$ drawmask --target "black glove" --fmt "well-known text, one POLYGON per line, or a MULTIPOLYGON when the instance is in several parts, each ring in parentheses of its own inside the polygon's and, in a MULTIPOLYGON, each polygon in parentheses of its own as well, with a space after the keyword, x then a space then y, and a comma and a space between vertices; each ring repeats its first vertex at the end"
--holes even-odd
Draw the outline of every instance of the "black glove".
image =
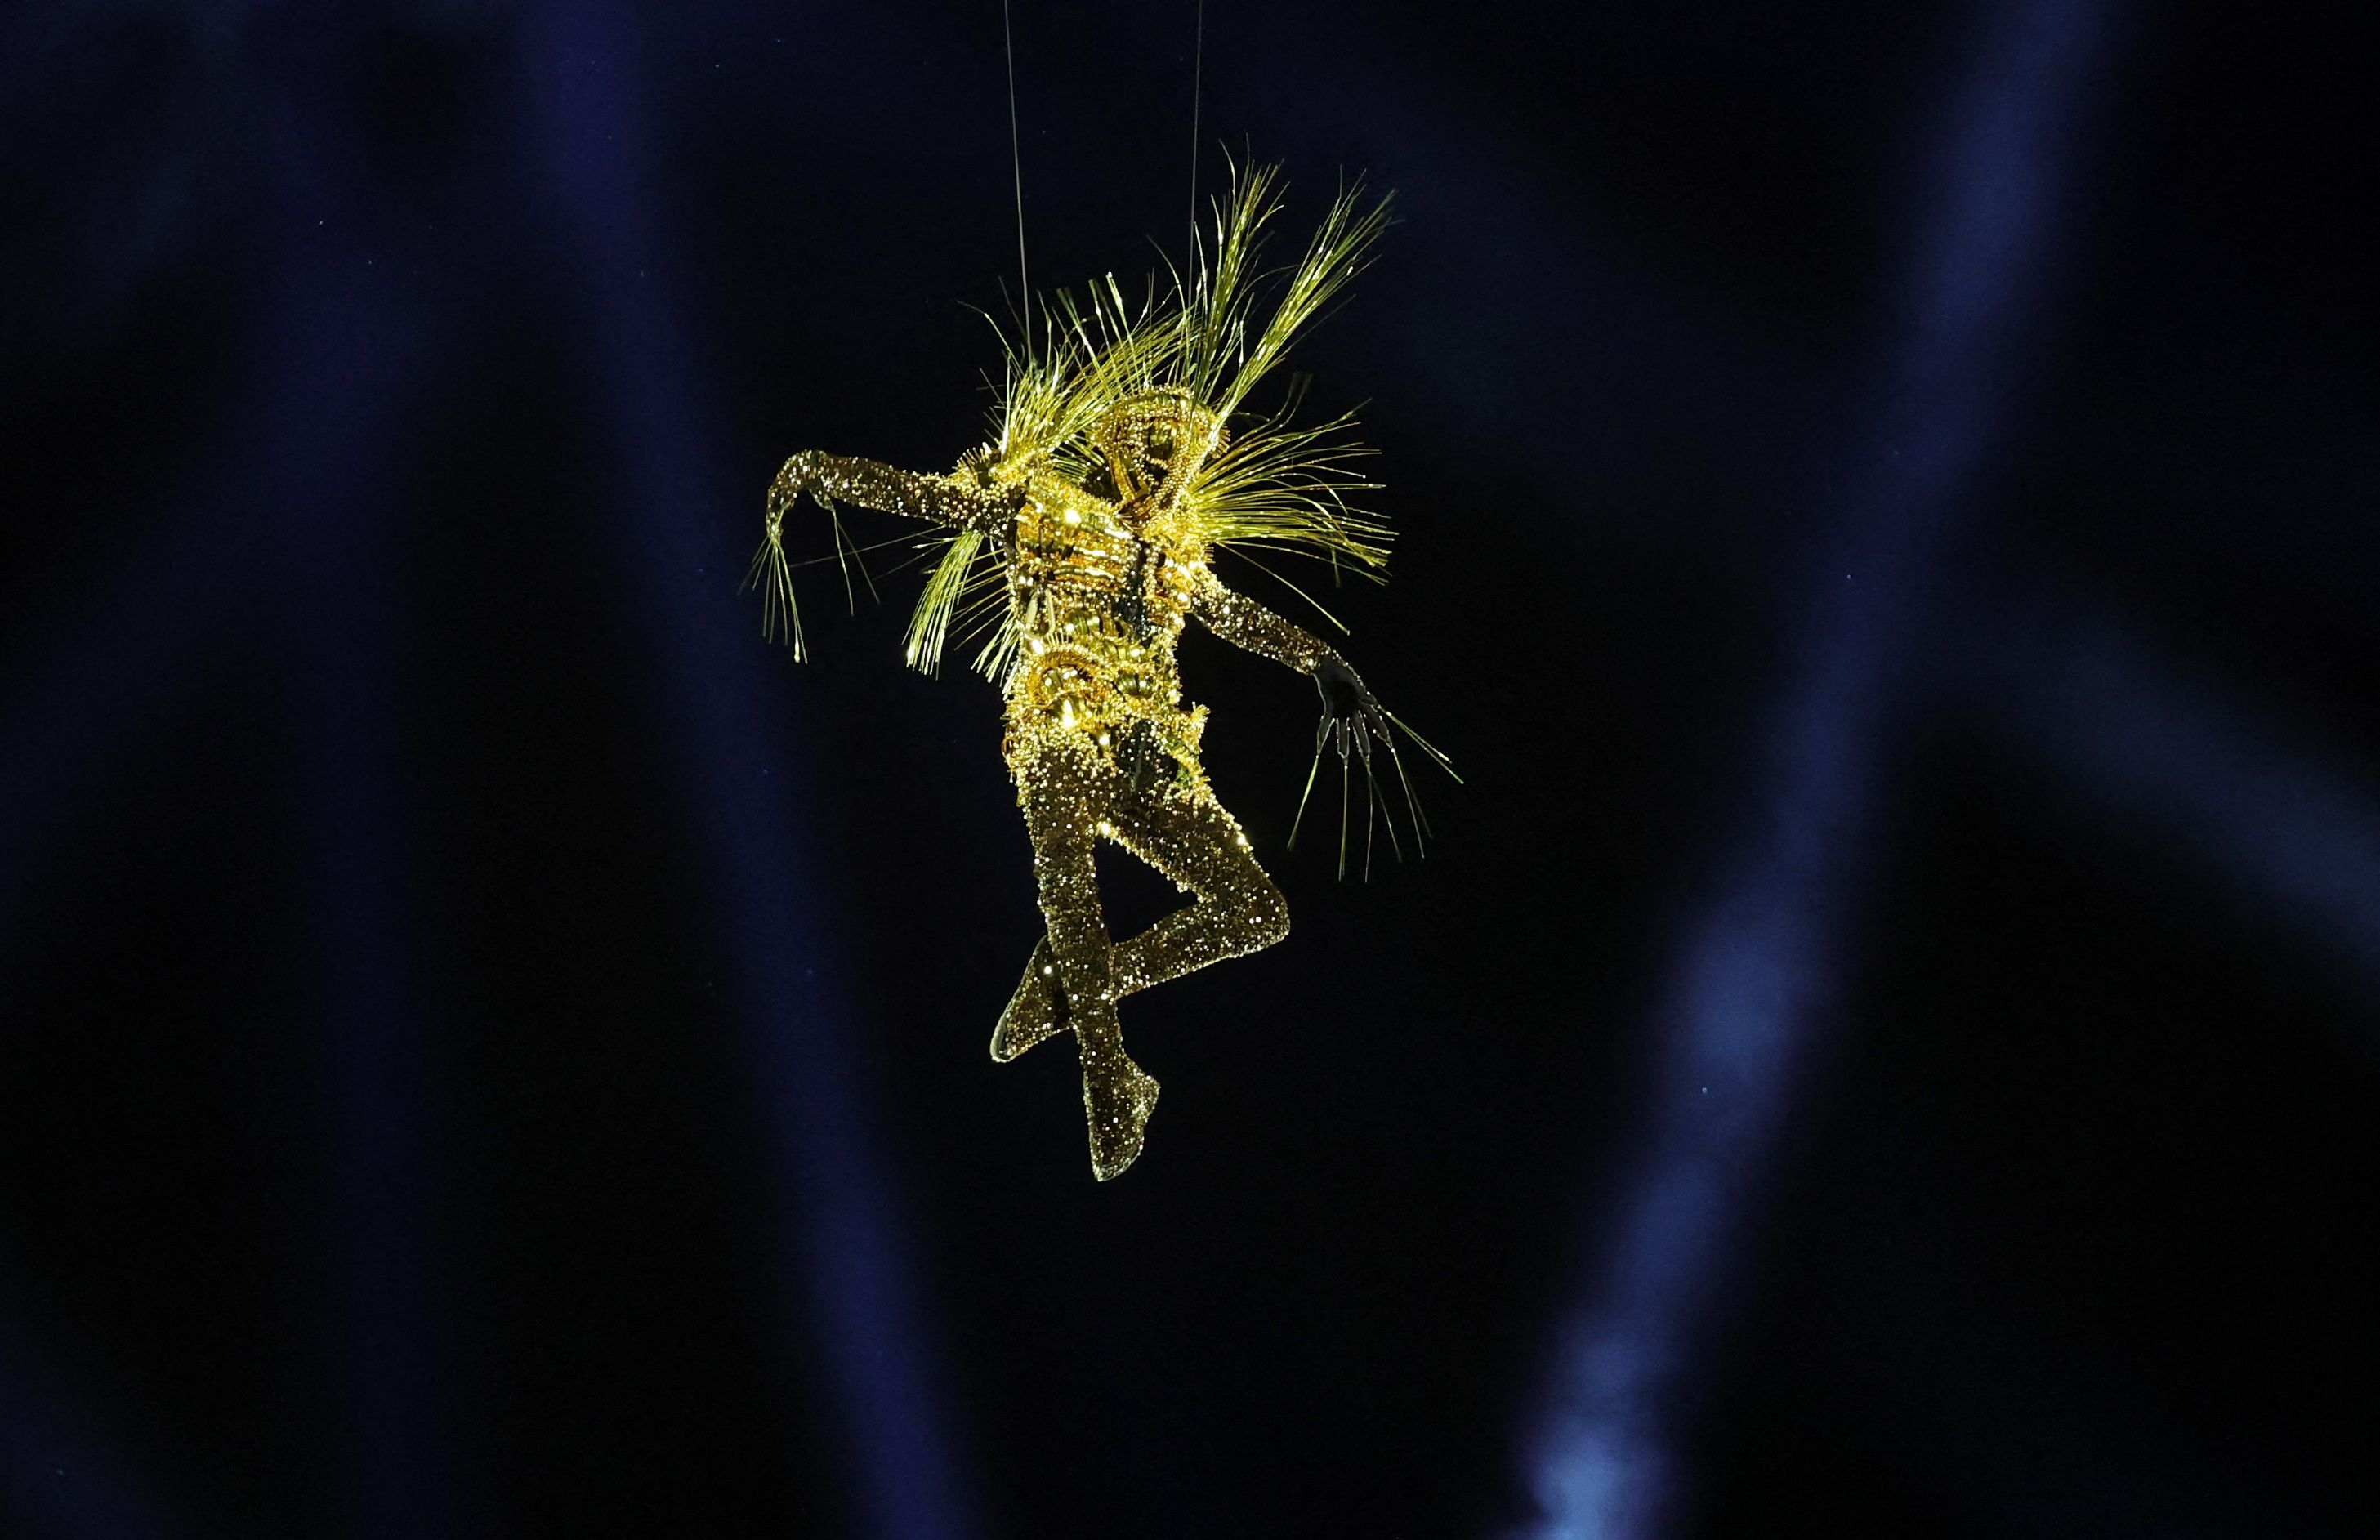
POLYGON ((1318 747, 1333 743, 1342 760, 1353 755, 1369 764, 1373 742, 1389 743, 1390 724, 1387 713, 1353 669, 1333 653, 1319 661, 1311 672, 1325 709, 1318 732, 1318 747))
POLYGON ((1325 657, 1313 668, 1312 674, 1323 701, 1326 716, 1335 721, 1378 710, 1378 704, 1354 671, 1335 654, 1325 657))

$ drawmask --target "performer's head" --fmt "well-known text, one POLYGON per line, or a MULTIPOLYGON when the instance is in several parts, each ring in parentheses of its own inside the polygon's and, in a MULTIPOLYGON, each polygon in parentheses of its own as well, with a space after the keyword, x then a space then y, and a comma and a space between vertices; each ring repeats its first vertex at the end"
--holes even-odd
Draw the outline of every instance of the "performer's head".
POLYGON ((1184 391, 1155 390, 1130 396, 1108 411, 1092 429, 1092 436, 1127 506, 1147 513, 1178 496, 1190 479, 1223 442, 1220 419, 1184 391))

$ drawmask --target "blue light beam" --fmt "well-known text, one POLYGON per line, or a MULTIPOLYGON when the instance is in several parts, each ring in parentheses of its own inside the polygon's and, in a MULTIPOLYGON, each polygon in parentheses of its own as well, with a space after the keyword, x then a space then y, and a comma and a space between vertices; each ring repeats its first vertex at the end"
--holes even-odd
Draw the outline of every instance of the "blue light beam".
POLYGON ((1878 373, 1878 435, 1852 458, 1851 491, 1833 560, 1822 566, 1767 735, 1746 832, 1709 905, 1686 936, 1655 1018, 1658 1043, 1640 1146, 1620 1173, 1591 1289, 1560 1329, 1552 1378, 1530 1448, 1536 1540, 1609 1540, 1662 1534, 1680 1507, 1672 1437, 1684 1414, 1733 1239, 1747 1224, 1803 1057, 1830 1000, 1842 917, 1853 897, 1876 816, 1879 749, 1910 645, 1923 630, 1937 549, 2011 394, 2020 343, 2032 329, 2061 206, 2060 172, 2109 27, 2091 0, 2022 0, 1988 18, 1972 73, 1947 104, 1894 333, 1878 373))
MULTIPOLYGON (((76 791, 180 704, 217 653, 260 617, 281 630, 297 713, 306 910, 315 928, 310 997, 329 1086, 324 1170, 339 1224, 333 1255, 342 1373, 329 1441, 342 1478, 343 1528, 357 1534, 415 1534, 443 1527, 445 1510, 429 1374, 416 1026, 408 996, 396 734, 388 710, 391 645, 361 576, 385 512, 370 489, 392 421, 423 372, 412 326, 389 296, 402 247, 368 254, 350 233, 361 224, 337 160, 339 109, 319 89, 331 29, 285 29, 261 67, 227 72, 223 91, 255 102, 270 127, 262 246, 271 294, 263 405, 228 449, 190 469, 191 494, 126 572, 9 687, 7 719, 24 750, 0 766, 0 923, 14 916, 41 852, 75 832, 76 791)), ((121 1468, 95 1456, 79 1461, 86 1473, 121 1468)))
POLYGON ((623 546, 662 657, 674 728, 724 921, 735 942, 735 989, 785 1207, 780 1269, 795 1316, 808 1324, 832 1376, 865 1532, 885 1540, 957 1540, 973 1532, 944 1423, 903 1227, 872 1143, 848 1037, 848 1011, 836 1000, 827 914, 802 876, 803 845, 792 810, 804 796, 779 690, 751 609, 731 598, 745 555, 726 543, 728 530, 756 534, 761 481, 723 488, 684 329, 649 274, 669 272, 650 210, 654 192, 639 170, 651 150, 641 117, 632 20, 613 6, 547 6, 528 38, 532 176, 552 190, 584 283, 572 298, 613 420, 627 520, 623 546))
POLYGON ((2267 916, 2277 919, 2337 957, 2359 987, 2380 998, 2380 808, 2309 748, 2290 746, 2286 732, 2205 687, 2192 687, 2160 668, 2110 620, 2056 620, 2012 611, 1977 613, 1968 635, 1992 640, 1965 658, 1965 685, 2012 736, 2042 756, 2118 827, 2152 833, 2204 861, 2267 916))
POLYGON ((392 509, 386 470, 394 429, 419 364, 419 315, 392 258, 411 253, 373 245, 373 227, 356 188, 347 118, 335 87, 336 18, 280 30, 262 50, 272 153, 269 357, 275 377, 260 426, 250 492, 269 531, 272 616, 283 638, 298 761, 294 814, 301 833, 298 880, 313 943, 301 1006, 316 1025, 324 1183, 335 1214, 329 1261, 342 1385, 330 1448, 344 1533, 394 1540, 450 1530, 456 1512, 437 1376, 440 1337, 431 1265, 432 1159, 425 1125, 427 1002, 419 985, 416 887, 406 832, 412 823, 399 719, 403 614, 385 554, 392 509))

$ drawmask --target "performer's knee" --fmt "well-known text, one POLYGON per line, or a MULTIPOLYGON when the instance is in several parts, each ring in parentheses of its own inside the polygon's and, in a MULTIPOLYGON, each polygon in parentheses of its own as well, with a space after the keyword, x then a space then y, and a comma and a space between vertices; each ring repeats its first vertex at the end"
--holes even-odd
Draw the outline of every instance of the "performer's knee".
POLYGON ((1290 916, 1285 899, 1277 886, 1268 879, 1259 877, 1247 894, 1248 951, 1256 951, 1274 945, 1285 939, 1290 930, 1290 916))

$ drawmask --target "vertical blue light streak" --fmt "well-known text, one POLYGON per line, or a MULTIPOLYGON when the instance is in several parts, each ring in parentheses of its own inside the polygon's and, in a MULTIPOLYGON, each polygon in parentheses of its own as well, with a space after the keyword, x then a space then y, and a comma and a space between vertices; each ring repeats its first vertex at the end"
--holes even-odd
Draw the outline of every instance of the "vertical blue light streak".
POLYGON ((649 211, 654 193, 638 170, 651 148, 640 117, 632 24, 607 6, 548 6, 527 39, 533 176, 552 190, 585 284, 574 306, 613 424, 627 515, 625 553, 644 602, 648 632, 662 650, 669 704, 738 971, 734 984, 785 1203, 780 1273, 829 1364, 857 1481, 857 1508, 868 1533, 886 1540, 957 1540, 971 1531, 941 1413, 897 1207, 876 1159, 833 977, 825 913, 801 874, 803 843, 789 807, 801 797, 800 778, 752 610, 730 599, 744 561, 728 532, 757 539, 761 481, 722 488, 685 333, 648 273, 669 271, 649 211))
POLYGON ((2016 347, 2030 323, 2059 202, 2058 176, 2105 26, 2090 0, 2022 0, 1994 18, 1972 74, 1949 103, 1900 316, 1879 380, 1878 435, 1854 458, 1842 539, 1823 570, 1769 730, 1746 833, 1714 900, 1686 937, 1657 1016, 1660 1043, 1645 1108, 1645 1138, 1620 1179, 1591 1291, 1560 1331, 1553 1379, 1531 1449, 1537 1540, 1595 1540, 1659 1534, 1676 1504, 1670 1440, 1691 1394, 1699 1337, 1711 1326, 1731 1238, 1746 1223, 1808 1039, 1828 1000, 1840 928, 1875 816, 1878 748, 1904 656, 1925 616, 1936 552, 2010 393, 2016 347))
MULTIPOLYGON (((397 1540, 444 1531, 451 1522, 434 1381, 436 1340, 426 1258, 430 1230, 423 1026, 412 887, 401 831, 407 825, 396 638, 374 574, 383 508, 369 478, 370 422, 339 423, 342 414, 375 415, 387 377, 365 347, 334 364, 325 354, 294 361, 273 467, 260 489, 281 528, 286 656, 298 750, 298 889, 313 942, 301 1008, 313 1025, 323 1096, 318 1111, 334 1227, 337 1315, 344 1380, 336 1437, 345 1534, 397 1540)), ((290 306, 294 324, 353 337, 389 319, 358 314, 341 297, 316 292, 290 306)))
POLYGON ((345 126, 334 91, 337 21, 322 19, 278 33, 264 64, 273 145, 270 361, 275 377, 259 432, 252 493, 269 535, 298 758, 299 890, 314 943, 302 1007, 317 1025, 324 1170, 337 1218, 330 1257, 342 1386, 331 1436, 342 1533, 396 1540, 449 1531, 455 1519, 435 1385, 438 1338, 431 1304, 424 1047, 404 788, 396 609, 386 589, 387 458, 395 400, 407 394, 418 318, 395 295, 389 249, 375 250, 342 148, 345 126))
MULTIPOLYGON (((341 1383, 327 1398, 343 1410, 329 1437, 343 1482, 343 1533, 411 1536, 444 1527, 446 1509, 431 1404, 418 1065, 395 773, 402 754, 391 712, 392 638, 363 570, 386 509, 373 497, 375 453, 417 372, 407 320, 372 291, 397 265, 372 266, 355 234, 360 216, 328 149, 338 141, 336 104, 319 92, 331 29, 317 25, 276 33, 282 51, 254 73, 236 74, 226 89, 250 91, 270 130, 263 246, 271 297, 263 407, 232 449, 194 472, 189 499, 82 626, 13 693, 8 716, 28 752, 8 756, 0 796, 0 920, 12 909, 35 845, 58 834, 55 815, 77 785, 169 702, 237 623, 255 617, 279 627, 299 731, 298 813, 307 853, 299 895, 315 940, 308 1000, 321 1025, 325 1169, 339 1219, 334 1254, 341 1383)), ((83 1497, 77 1523, 138 1510, 129 1494, 103 1501, 83 1497)), ((125 1520, 124 1533, 163 1533, 155 1522, 125 1520)), ((85 1473, 120 1469, 120 1462, 92 1457, 85 1473)), ((6 1419, 12 1428, 36 1426, 26 1410, 6 1419)))

